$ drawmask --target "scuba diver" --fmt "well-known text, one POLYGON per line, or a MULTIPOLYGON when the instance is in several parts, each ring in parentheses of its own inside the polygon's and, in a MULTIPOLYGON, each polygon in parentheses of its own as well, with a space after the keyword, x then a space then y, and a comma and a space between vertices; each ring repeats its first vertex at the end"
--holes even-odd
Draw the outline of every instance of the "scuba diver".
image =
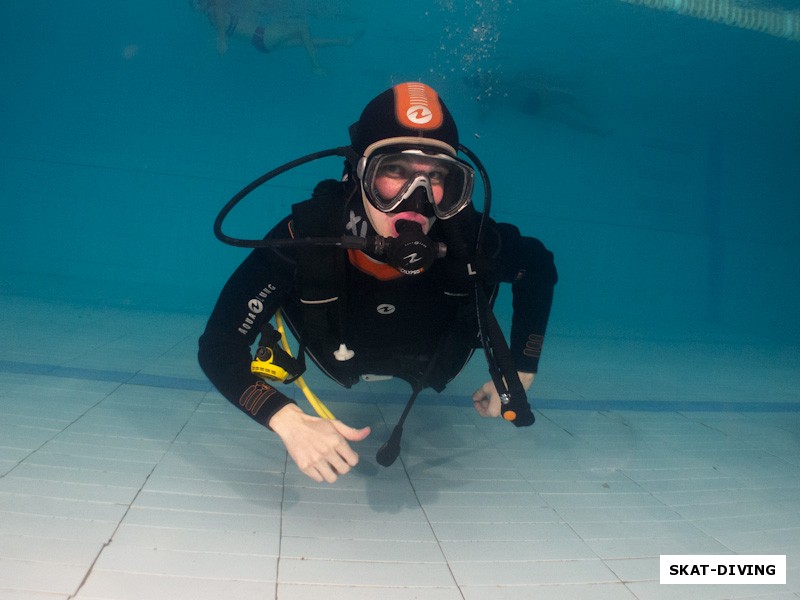
POLYGON ((215 234, 227 244, 255 248, 227 280, 199 342, 199 363, 212 384, 236 407, 278 435, 298 468, 313 480, 332 482, 356 465, 359 457, 350 444, 367 438, 370 428, 355 429, 337 420, 301 380, 307 355, 325 375, 347 388, 370 378, 395 377, 410 383, 412 395, 391 436, 375 457, 383 467, 392 464, 399 454, 403 423, 419 391, 430 388, 440 393, 482 346, 492 378, 472 395, 474 407, 483 417, 503 417, 517 426, 530 426, 535 419, 525 395, 537 370, 557 277, 552 254, 537 239, 522 236, 516 226, 494 222, 488 215, 491 195, 489 180, 478 158, 460 143, 456 123, 444 103, 430 86, 414 82, 395 85, 369 102, 349 132, 351 145, 306 156, 267 174, 233 197, 216 219, 215 234), (297 204, 262 240, 239 240, 222 234, 221 222, 238 201, 275 175, 323 156, 344 156, 344 175, 318 183, 310 199, 297 204), (501 282, 511 283, 513 313, 508 344, 491 309, 501 282), (276 382, 298 382, 319 416, 308 414, 276 387, 276 382), (481 213, 471 203, 477 168, 483 182, 484 205, 481 213), (301 345, 294 357, 285 342, 284 321, 301 345))

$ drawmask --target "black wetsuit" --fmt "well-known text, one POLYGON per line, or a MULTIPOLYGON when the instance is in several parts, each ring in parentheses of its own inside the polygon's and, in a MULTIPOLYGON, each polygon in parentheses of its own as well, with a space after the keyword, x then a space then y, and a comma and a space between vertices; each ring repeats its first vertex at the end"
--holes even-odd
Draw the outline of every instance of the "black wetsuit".
MULTIPOLYGON (((355 266, 352 259, 343 261, 347 286, 341 318, 346 325, 347 347, 355 352, 355 358, 345 362, 334 360, 329 346, 304 338, 307 351, 326 374, 348 387, 356 381, 359 374, 384 374, 405 377, 424 371, 434 355, 439 356, 433 389, 440 389, 456 375, 478 343, 474 303, 470 294, 454 294, 442 284, 444 259, 437 260, 428 272, 383 281, 355 266), (438 351, 443 336, 450 336, 448 345, 461 345, 462 349, 438 351)), ((276 411, 292 401, 271 385, 251 373, 252 347, 265 320, 269 320, 279 308, 293 324, 302 323, 304 307, 298 300, 293 250, 255 249, 235 271, 223 289, 199 343, 199 363, 209 379, 225 398, 264 426, 276 411)), ((504 249, 497 253, 496 280, 512 283, 513 311, 510 346, 517 370, 536 373, 557 276, 551 253, 537 240, 519 235, 513 226, 496 225, 486 237, 494 240, 490 246, 504 249)), ((288 238, 295 230, 290 216, 277 225, 269 235, 276 238, 288 238)), ((338 235, 353 235, 342 223, 338 235)), ((327 252, 345 252, 331 247, 327 252)), ((352 224, 354 215, 351 210, 348 220, 352 224)), ((429 235, 436 236, 436 226, 429 235)))

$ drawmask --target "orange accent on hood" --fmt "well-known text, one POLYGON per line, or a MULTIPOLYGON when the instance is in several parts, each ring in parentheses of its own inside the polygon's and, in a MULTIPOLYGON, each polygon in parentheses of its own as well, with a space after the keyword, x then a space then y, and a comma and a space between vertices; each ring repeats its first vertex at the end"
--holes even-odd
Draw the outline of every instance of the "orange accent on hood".
POLYGON ((413 130, 430 130, 439 128, 443 123, 444 115, 436 92, 426 84, 412 82, 394 86, 396 113, 397 121, 402 125, 413 130))

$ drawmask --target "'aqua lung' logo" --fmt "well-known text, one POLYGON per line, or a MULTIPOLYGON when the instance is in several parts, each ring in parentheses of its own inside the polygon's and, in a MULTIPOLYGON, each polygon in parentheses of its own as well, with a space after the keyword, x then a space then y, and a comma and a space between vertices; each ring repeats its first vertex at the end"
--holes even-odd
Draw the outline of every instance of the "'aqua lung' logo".
POLYGON ((262 312, 264 308, 264 301, 276 288, 273 284, 269 284, 259 292, 258 297, 250 299, 247 306, 248 310, 247 316, 241 325, 238 330, 242 335, 246 335, 251 330, 256 318, 256 316, 262 312))
POLYGON ((414 105, 409 107, 406 113, 407 119, 413 123, 422 125, 431 121, 433 117, 433 112, 426 106, 418 105, 414 105))
POLYGON ((424 259, 421 257, 416 253, 412 253, 404 257, 406 264, 411 265, 420 261, 424 259))
POLYGON ((377 306, 376 310, 379 314, 388 315, 394 313, 396 309, 394 305, 384 303, 377 306))

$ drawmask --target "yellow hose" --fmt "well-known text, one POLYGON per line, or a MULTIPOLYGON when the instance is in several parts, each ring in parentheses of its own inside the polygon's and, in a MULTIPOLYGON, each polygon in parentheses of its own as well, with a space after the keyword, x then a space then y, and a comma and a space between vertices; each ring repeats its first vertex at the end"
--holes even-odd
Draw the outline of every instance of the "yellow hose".
MULTIPOLYGON (((335 419, 334 415, 327 407, 309 388, 301 376, 297 378, 294 382, 300 389, 317 414, 322 418, 331 420, 335 419)), ((277 330, 281 337, 281 344, 284 350, 291 356, 293 356, 291 351, 285 331, 282 315, 279 309, 275 314, 277 330)))

